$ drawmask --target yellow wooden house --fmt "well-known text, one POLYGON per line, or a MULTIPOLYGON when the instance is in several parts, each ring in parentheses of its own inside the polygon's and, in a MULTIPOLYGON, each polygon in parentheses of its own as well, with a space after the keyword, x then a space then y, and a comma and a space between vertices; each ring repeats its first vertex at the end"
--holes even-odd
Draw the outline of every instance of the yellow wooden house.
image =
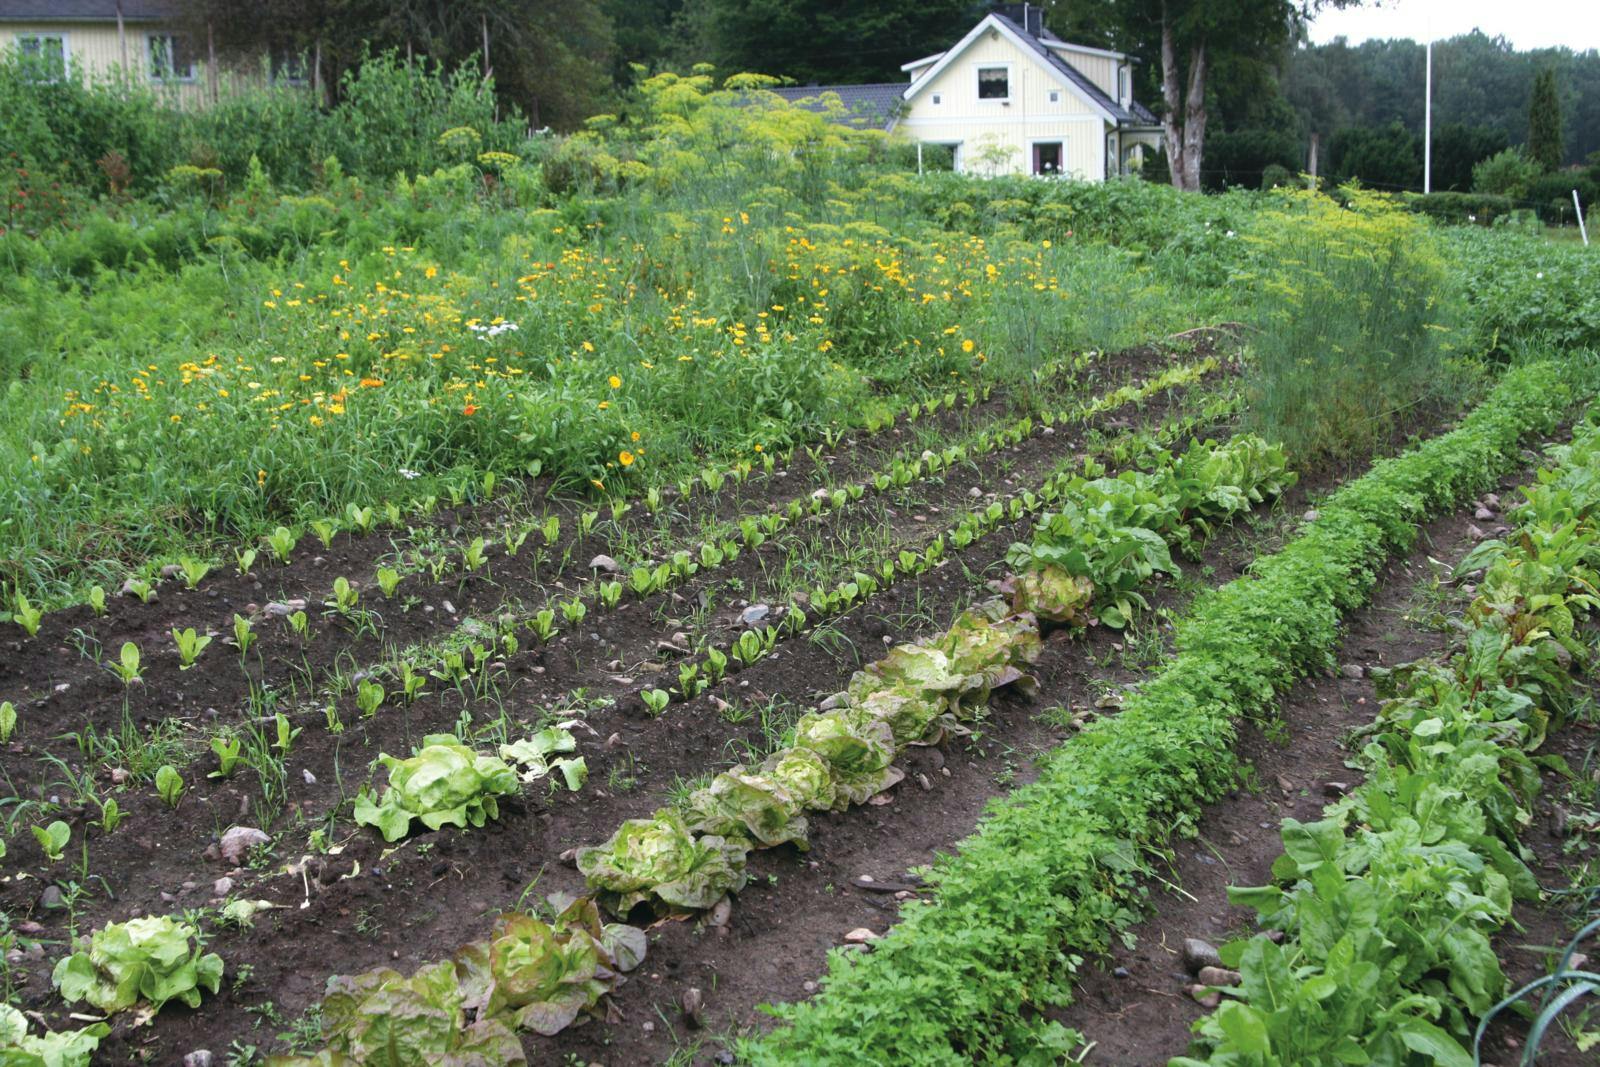
POLYGON ((1162 129, 1154 114, 1133 99, 1133 59, 1125 54, 1066 42, 1045 27, 1042 9, 1030 4, 1006 4, 989 13, 948 50, 904 64, 910 82, 850 86, 786 87, 776 92, 804 106, 814 106, 828 94, 837 94, 852 125, 881 128, 924 144, 948 146, 958 171, 988 175, 1028 174, 1098 180, 1130 172, 1142 164, 1144 153, 1159 148, 1162 129))
POLYGON ((72 76, 97 81, 123 78, 147 85, 179 106, 201 106, 236 88, 266 84, 306 85, 305 64, 279 57, 253 64, 229 63, 216 59, 217 42, 208 35, 197 41, 180 26, 176 5, 162 0, 0 0, 0 49, 14 49, 45 78, 72 76))

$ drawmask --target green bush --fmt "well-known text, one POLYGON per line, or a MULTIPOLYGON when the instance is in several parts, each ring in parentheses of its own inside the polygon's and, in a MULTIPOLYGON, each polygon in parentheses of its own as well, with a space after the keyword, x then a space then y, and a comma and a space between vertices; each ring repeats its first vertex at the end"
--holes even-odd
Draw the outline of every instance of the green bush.
POLYGON ((1519 146, 1504 150, 1473 166, 1473 192, 1509 197, 1518 200, 1526 198, 1530 185, 1539 177, 1541 172, 1537 164, 1527 158, 1519 146))
POLYGON ((1405 202, 1414 211, 1444 223, 1490 225, 1498 218, 1511 212, 1516 204, 1508 197, 1488 194, 1445 191, 1428 194, 1413 194, 1406 197, 1405 202))

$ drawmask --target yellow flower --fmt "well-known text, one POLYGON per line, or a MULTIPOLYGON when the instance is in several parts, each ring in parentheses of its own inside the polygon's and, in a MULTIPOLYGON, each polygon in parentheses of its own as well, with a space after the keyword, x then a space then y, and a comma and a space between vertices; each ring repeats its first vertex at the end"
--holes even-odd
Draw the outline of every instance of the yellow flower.
POLYGON ((975 347, 974 343, 971 339, 967 339, 962 342, 962 351, 965 353, 971 353, 975 347))
POLYGON ((615 375, 609 376, 608 383, 613 390, 619 389, 622 385, 622 381, 619 376, 615 375))
POLYGON ((624 450, 619 453, 619 461, 623 467, 631 466, 635 458, 632 452, 624 450))
POLYGON ((598 405, 598 410, 607 410, 611 406, 609 401, 601 401, 598 405))
POLYGON ((641 438, 641 434, 637 431, 633 431, 631 434, 631 440, 634 442, 638 442, 641 438))

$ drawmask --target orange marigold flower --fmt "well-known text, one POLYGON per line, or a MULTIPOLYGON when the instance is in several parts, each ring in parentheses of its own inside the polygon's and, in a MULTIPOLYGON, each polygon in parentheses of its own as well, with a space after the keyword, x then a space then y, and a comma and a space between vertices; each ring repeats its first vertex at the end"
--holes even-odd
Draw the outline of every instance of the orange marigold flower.
POLYGON ((362 378, 359 383, 362 388, 376 388, 385 385, 384 380, 377 378, 362 378))
POLYGON ((467 416, 473 416, 479 409, 477 405, 469 404, 464 406, 463 410, 463 414, 467 416))

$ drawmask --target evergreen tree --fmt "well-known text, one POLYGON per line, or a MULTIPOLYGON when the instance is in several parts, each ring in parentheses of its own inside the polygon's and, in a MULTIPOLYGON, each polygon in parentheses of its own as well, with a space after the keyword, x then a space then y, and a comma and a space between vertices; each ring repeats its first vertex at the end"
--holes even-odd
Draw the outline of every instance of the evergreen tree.
POLYGON ((1535 79, 1529 106, 1529 128, 1528 151, 1530 158, 1547 172, 1559 169, 1564 160, 1560 102, 1554 69, 1547 67, 1539 71, 1535 79))

